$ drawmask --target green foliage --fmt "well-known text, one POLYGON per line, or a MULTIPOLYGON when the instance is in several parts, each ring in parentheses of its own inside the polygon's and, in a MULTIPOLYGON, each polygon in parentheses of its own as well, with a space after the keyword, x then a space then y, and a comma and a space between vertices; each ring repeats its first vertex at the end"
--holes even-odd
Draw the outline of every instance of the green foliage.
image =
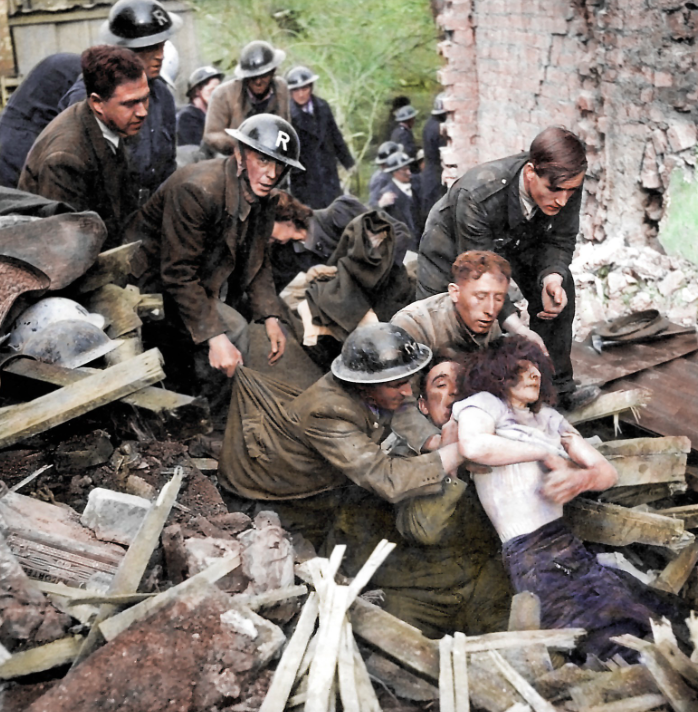
POLYGON ((679 255, 690 261, 694 264, 698 264, 698 182, 693 171, 689 173, 676 169, 671 174, 670 185, 665 197, 667 204, 665 215, 660 225, 658 239, 668 254, 679 255))
POLYGON ((202 55, 206 63, 214 63, 226 72, 232 72, 242 47, 252 40, 263 39, 286 51, 288 56, 280 71, 284 72, 298 64, 308 65, 320 76, 316 86, 317 93, 330 102, 338 123, 357 162, 364 164, 356 174, 352 189, 356 194, 364 192, 370 170, 367 164, 374 157, 376 145, 387 138, 390 104, 394 95, 407 94, 420 113, 414 130, 420 144, 421 128, 431 109, 433 97, 440 89, 435 76, 441 62, 436 52, 437 30, 427 0, 288 0, 284 6, 264 0, 192 0, 199 12, 197 19, 202 55))

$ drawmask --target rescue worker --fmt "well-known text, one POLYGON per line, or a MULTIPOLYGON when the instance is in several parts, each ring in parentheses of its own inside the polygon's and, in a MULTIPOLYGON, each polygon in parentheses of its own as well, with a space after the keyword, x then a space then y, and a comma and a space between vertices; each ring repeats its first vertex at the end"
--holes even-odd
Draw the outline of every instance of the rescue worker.
MULTIPOLYGON (((403 329, 383 323, 357 328, 346 340, 329 373, 294 398, 274 390, 274 383, 248 369, 241 369, 236 376, 229 417, 219 464, 219 480, 224 490, 239 497, 264 501, 264 507, 278 510, 285 528, 309 538, 316 546, 323 540, 338 505, 351 495, 354 484, 390 502, 397 502, 412 496, 441 492, 446 473, 461 464, 453 445, 412 458, 389 458, 381 448, 381 443, 390 432, 393 416, 411 394, 409 379, 429 362, 431 351, 410 337, 403 329)), ((403 432, 416 452, 421 452, 424 441, 421 435, 403 432)))
POLYGON ((230 381, 238 365, 243 363, 248 345, 247 316, 254 321, 264 321, 270 344, 269 361, 274 364, 284 353, 286 338, 279 322, 281 307, 274 288, 267 247, 273 229, 275 201, 268 196, 290 167, 300 167, 298 138, 290 124, 277 116, 262 114, 251 118, 229 133, 237 142, 233 156, 195 163, 179 169, 143 207, 127 231, 127 241, 143 240, 141 251, 132 262, 133 277, 148 291, 164 292, 172 360, 186 359, 198 392, 210 398, 214 420, 224 419, 229 397, 230 381))
POLYGON ((36 65, 12 94, 0 115, 0 186, 16 188, 20 174, 28 153, 36 138, 50 121, 58 115, 58 102, 80 74, 80 55, 70 53, 60 53, 47 56, 36 65))
POLYGON ((446 146, 446 137, 442 132, 443 124, 447 117, 447 112, 444 106, 444 93, 440 93, 435 97, 431 116, 424 125, 422 136, 424 155, 424 167, 420 173, 422 186, 421 205, 421 214, 426 217, 434 204, 445 194, 446 189, 442 181, 441 147, 446 146))
POLYGON ((408 226, 411 235, 408 248, 412 250, 417 250, 419 235, 417 229, 419 218, 419 210, 413 198, 412 174, 411 170, 412 160, 405 152, 399 151, 390 155, 385 163, 384 170, 389 179, 382 187, 378 193, 378 199, 372 206, 381 208, 392 217, 408 226))
POLYGON ((413 132, 413 128, 418 111, 410 104, 407 104, 394 111, 394 117, 397 124, 391 134, 390 140, 403 146, 403 151, 412 159, 416 158, 417 150, 413 132))
POLYGON ((351 170, 355 163, 338 127, 328 102, 314 94, 314 84, 319 77, 305 66, 296 66, 287 73, 285 78, 291 95, 291 119, 301 144, 301 162, 307 171, 291 171, 290 182, 292 195, 312 209, 327 208, 342 192, 337 167, 337 161, 347 170, 351 170))
MULTIPOLYGON (((584 177, 587 166, 585 147, 576 135, 562 127, 548 127, 534 138, 529 151, 474 167, 458 179, 430 213, 420 247, 417 297, 422 298, 442 292, 447 288, 450 265, 457 254, 467 250, 494 250, 510 261, 513 278, 528 301, 531 327, 542 339, 554 365, 558 402, 564 410, 574 410, 598 397, 599 389, 593 386, 576 389, 570 356, 575 305, 574 280, 569 270, 579 229, 579 215, 584 177)), ((516 310, 508 299, 500 317, 504 320, 516 310)))
POLYGON ((223 83, 213 92, 207 113, 203 141, 205 150, 211 155, 218 153, 229 155, 233 152, 235 142, 225 130, 238 128, 246 118, 262 113, 274 114, 290 122, 290 112, 288 88, 284 79, 275 76, 276 70, 286 57, 285 52, 264 41, 253 41, 246 45, 241 52, 240 59, 234 70, 235 79, 223 83))
POLYGON ((109 249, 121 244, 121 230, 128 217, 137 207, 135 191, 128 176, 128 162, 124 145, 126 138, 136 136, 145 124, 149 103, 149 87, 142 64, 132 50, 100 44, 83 52, 81 59, 82 72, 89 97, 58 115, 41 133, 31 149, 20 177, 19 189, 54 200, 66 202, 78 211, 91 210, 99 214, 106 226, 108 235, 102 249, 109 249))
POLYGON ((380 191, 385 184, 390 182, 391 178, 390 174, 385 169, 385 165, 390 155, 395 152, 403 150, 403 146, 392 141, 386 141, 379 146, 376 157, 374 162, 378 167, 371 176, 368 187, 369 193, 369 204, 376 205, 378 200, 380 191))
MULTIPOLYGON (((128 151, 131 182, 138 188, 138 202, 141 206, 176 169, 176 118, 174 98, 160 72, 163 63, 165 42, 178 32, 182 24, 181 18, 173 13, 169 13, 158 0, 119 0, 112 6, 108 18, 100 28, 100 40, 106 44, 129 48, 137 54, 145 69, 150 91, 149 113, 137 141, 125 141, 128 151)), ((58 104, 60 111, 86 98, 84 80, 79 78, 58 104)))
MULTIPOLYGON (((426 635, 435 639, 458 630, 472 636, 506 629, 512 591, 501 560, 501 549, 497 535, 482 507, 463 464, 460 479, 454 472, 448 476, 440 493, 410 498, 394 506, 366 492, 360 497, 355 496, 339 509, 325 548, 329 552, 337 543, 347 546, 341 572, 354 577, 380 540, 386 539, 397 544, 390 556, 372 578, 372 584, 383 592, 382 608, 420 629, 426 635)), ((458 399, 463 355, 449 346, 436 351, 428 366, 418 374, 419 409, 442 434, 441 443, 457 441, 457 429, 449 424, 452 406, 458 399)), ((415 453, 404 440, 394 437, 388 453, 393 457, 414 457, 415 453)))
POLYGON ((177 114, 177 145, 192 145, 199 146, 202 141, 207 111, 213 91, 221 84, 224 74, 212 66, 204 66, 197 69, 190 75, 187 88, 187 96, 189 100, 189 104, 181 109, 177 114))

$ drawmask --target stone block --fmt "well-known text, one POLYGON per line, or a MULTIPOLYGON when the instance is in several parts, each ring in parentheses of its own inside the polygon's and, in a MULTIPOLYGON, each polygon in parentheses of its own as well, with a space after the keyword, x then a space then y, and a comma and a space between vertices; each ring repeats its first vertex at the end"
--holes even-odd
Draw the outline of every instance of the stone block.
POLYGON ((126 545, 130 545, 151 505, 149 500, 137 496, 100 488, 95 488, 90 492, 87 505, 81 517, 81 523, 95 532, 95 536, 100 540, 120 543, 126 545))
POLYGON ((695 146, 697 139, 696 127, 693 123, 683 122, 677 122, 671 124, 667 132, 667 136, 670 146, 673 151, 678 152, 695 146))

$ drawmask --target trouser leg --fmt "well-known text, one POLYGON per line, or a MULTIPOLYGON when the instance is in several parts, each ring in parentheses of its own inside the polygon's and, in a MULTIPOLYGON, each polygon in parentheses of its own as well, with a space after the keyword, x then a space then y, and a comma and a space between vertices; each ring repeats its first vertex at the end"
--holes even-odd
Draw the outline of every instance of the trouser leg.
POLYGON ((555 319, 549 320, 540 319, 537 315, 543 309, 541 293, 542 289, 538 279, 539 269, 524 259, 511 259, 512 275, 523 295, 527 299, 530 318, 530 328, 541 336, 548 349, 555 371, 554 384, 559 395, 568 394, 575 390, 571 357, 573 320, 575 315, 575 294, 574 279, 568 270, 563 276, 563 288, 567 296, 567 306, 555 319))

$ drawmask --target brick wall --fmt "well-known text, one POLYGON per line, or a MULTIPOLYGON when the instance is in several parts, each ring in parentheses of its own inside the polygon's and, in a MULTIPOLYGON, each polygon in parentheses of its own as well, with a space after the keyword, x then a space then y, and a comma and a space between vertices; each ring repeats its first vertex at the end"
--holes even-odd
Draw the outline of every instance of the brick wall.
POLYGON ((448 62, 439 76, 447 91, 449 145, 443 159, 456 175, 476 164, 526 149, 532 138, 544 127, 555 123, 573 130, 586 142, 590 159, 582 224, 584 238, 599 241, 609 236, 622 236, 629 245, 652 245, 663 210, 669 173, 676 165, 694 165, 698 90, 698 9, 694 3, 669 0, 531 0, 446 0, 438 19, 446 38, 438 47, 448 62))

